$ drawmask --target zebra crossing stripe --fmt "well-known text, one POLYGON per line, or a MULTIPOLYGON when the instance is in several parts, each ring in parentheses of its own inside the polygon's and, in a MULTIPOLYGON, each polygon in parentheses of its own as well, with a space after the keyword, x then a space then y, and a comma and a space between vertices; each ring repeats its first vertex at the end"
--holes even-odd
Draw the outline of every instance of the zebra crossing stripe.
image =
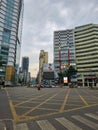
POLYGON ((56 120, 66 128, 69 130, 81 130, 83 129, 79 127, 74 124, 70 121, 63 117, 59 118, 55 118, 56 120))
POLYGON ((95 123, 89 120, 84 118, 84 117, 78 115, 76 116, 72 116, 72 118, 77 119, 75 120, 79 121, 84 124, 90 127, 91 128, 96 129, 94 130, 98 130, 98 124, 95 123))
POLYGON ((22 124, 17 124, 16 126, 16 130, 29 130, 28 127, 26 123, 20 123, 22 124))
POLYGON ((98 116, 94 114, 90 113, 86 113, 85 115, 94 119, 98 120, 98 116))
POLYGON ((41 121, 37 121, 37 123, 41 129, 42 130, 56 130, 52 124, 49 124, 51 123, 47 120, 39 120, 41 121))

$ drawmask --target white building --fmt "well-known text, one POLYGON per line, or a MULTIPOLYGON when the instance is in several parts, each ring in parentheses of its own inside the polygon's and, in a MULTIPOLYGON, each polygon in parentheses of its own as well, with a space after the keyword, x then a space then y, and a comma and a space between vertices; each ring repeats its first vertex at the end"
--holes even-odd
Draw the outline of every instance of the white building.
POLYGON ((98 75, 98 24, 87 24, 89 25, 80 26, 75 28, 74 33, 75 41, 76 57, 76 62, 78 73, 78 82, 82 83, 82 86, 87 86, 91 85, 89 83, 91 82, 94 87, 95 81, 96 83, 96 78, 98 75))

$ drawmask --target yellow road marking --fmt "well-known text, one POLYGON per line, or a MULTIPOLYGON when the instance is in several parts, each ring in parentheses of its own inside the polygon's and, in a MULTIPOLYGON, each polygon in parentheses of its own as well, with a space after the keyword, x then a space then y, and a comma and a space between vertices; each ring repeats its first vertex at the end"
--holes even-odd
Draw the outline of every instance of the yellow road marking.
POLYGON ((47 95, 47 93, 46 93, 44 94, 43 94, 37 97, 29 99, 30 100, 23 101, 15 105, 16 106, 18 106, 25 103, 30 102, 30 101, 41 97, 47 95))
POLYGON ((60 113, 64 111, 64 108, 68 99, 69 93, 70 93, 70 89, 69 89, 67 94, 66 95, 63 103, 59 111, 60 113))
POLYGON ((31 112, 38 108, 42 105, 44 104, 55 97, 56 96, 63 91, 65 90, 61 90, 61 91, 55 94, 49 98, 42 102, 40 104, 26 112, 26 113, 23 114, 23 116, 25 116, 31 112))
POLYGON ((85 99, 80 95, 78 91, 76 91, 76 88, 75 90, 84 104, 87 106, 89 105, 85 99))
POLYGON ((79 96, 85 105, 88 106, 89 105, 85 99, 80 95, 79 96))
MULTIPOLYGON (((55 115, 61 113, 59 112, 54 112, 52 113, 45 114, 41 115, 31 116, 20 116, 19 119, 21 119, 17 122, 29 120, 34 119, 32 120, 38 119, 44 117, 55 115)), ((88 108, 93 106, 97 106, 98 104, 94 104, 92 105, 84 106, 77 108, 76 108, 65 110, 62 112, 65 113, 78 110, 88 108)))
MULTIPOLYGON (((51 116, 52 115, 58 114, 61 112, 54 112, 46 114, 33 116, 29 116, 25 115, 27 116, 23 115, 22 116, 20 115, 21 116, 17 115, 17 114, 15 110, 14 106, 11 100, 9 100, 10 107, 13 115, 14 120, 17 122, 23 121, 24 120, 37 119, 41 117, 51 116)), ((87 106, 77 107, 79 108, 74 108, 66 110, 63 110, 63 113, 66 112, 76 111, 77 110, 86 108, 98 105, 98 104, 95 104, 89 105, 82 96, 78 94, 81 98, 81 99, 85 104, 87 106)), ((40 109, 39 106, 40 106, 52 99, 53 97, 54 96, 54 97, 60 93, 58 93, 52 96, 40 104, 39 103, 38 108, 36 105, 35 109, 40 109)), ((6 91, 8 96, 9 96, 8 92, 6 91)), ((33 97, 32 101, 34 99, 33 97)), ((68 96, 68 93, 67 94, 68 96)), ((64 102, 63 103, 64 105, 64 102)), ((65 104, 66 106, 66 103, 65 104)))
MULTIPOLYGON (((58 111, 58 109, 54 109, 46 108, 38 108, 36 109, 43 110, 47 110, 54 111, 58 111)), ((22 106, 18 106, 17 108, 32 108, 32 105, 31 107, 27 106, 26 107, 22 106)))
POLYGON ((16 121, 19 121, 19 119, 18 115, 17 115, 13 104, 11 100, 9 100, 9 102, 11 110, 14 120, 14 121, 18 122, 16 121))

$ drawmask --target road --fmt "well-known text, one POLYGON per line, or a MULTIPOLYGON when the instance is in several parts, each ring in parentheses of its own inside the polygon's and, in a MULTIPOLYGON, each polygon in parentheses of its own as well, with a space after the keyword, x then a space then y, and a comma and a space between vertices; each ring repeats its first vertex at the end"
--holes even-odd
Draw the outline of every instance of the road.
POLYGON ((92 90, 88 88, 70 88, 66 87, 60 88, 43 88, 39 91, 35 88, 19 87, 15 87, 13 88, 7 88, 5 89, 9 104, 10 108, 13 118, 17 125, 17 130, 98 130, 98 90, 92 90))

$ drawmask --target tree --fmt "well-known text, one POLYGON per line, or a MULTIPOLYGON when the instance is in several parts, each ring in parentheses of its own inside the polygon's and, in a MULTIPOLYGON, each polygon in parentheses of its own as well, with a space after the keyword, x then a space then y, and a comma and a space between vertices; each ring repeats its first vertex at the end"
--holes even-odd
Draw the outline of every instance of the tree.
POLYGON ((63 80, 63 76, 64 78, 63 72, 60 72, 58 73, 59 77, 59 82, 58 80, 59 84, 61 82, 62 84, 63 80))
POLYGON ((64 72, 66 77, 68 77, 68 82, 71 82, 71 78, 72 76, 77 74, 77 70, 72 66, 68 66, 70 67, 64 71, 66 72, 64 72))

